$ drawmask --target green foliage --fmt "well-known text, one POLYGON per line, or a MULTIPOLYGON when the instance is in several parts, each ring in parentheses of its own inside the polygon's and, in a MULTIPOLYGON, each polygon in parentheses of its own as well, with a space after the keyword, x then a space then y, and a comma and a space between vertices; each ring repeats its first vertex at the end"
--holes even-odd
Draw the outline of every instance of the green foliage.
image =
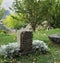
POLYGON ((4 8, 1 8, 2 0, 0 0, 0 20, 1 20, 3 15, 5 11, 4 8))
POLYGON ((0 10, 0 18, 1 20, 4 14, 5 10, 6 9, 2 8, 0 10))
POLYGON ((36 26, 41 23, 42 19, 43 21, 46 20, 49 22, 50 26, 51 25, 54 27, 60 27, 59 23, 60 25, 60 20, 59 22, 60 18, 59 19, 60 15, 60 0, 43 0, 45 1, 41 0, 36 1, 38 0, 27 0, 29 1, 25 0, 19 1, 20 0, 15 0, 14 4, 14 8, 17 14, 18 13, 23 13, 27 14, 26 19, 28 19, 28 22, 32 24, 31 25, 34 31, 36 27, 36 26))
POLYGON ((60 18, 59 19, 60 15, 60 0, 44 0, 46 1, 42 2, 42 5, 40 4, 42 7, 42 13, 41 11, 42 15, 43 18, 41 19, 46 19, 50 24, 51 26, 56 27, 60 27, 60 20, 59 22, 60 18))
POLYGON ((0 34, 7 34, 8 32, 9 31, 0 29, 0 34))
POLYGON ((13 29, 19 29, 23 26, 27 24, 25 24, 25 18, 24 20, 23 14, 18 14, 20 15, 11 15, 7 16, 7 18, 3 20, 3 23, 8 27, 9 27, 13 29))
POLYGON ((18 13, 23 13, 24 14, 25 13, 26 14, 26 18, 28 21, 29 24, 30 22, 33 29, 34 31, 35 29, 38 23, 39 25, 40 21, 41 18, 39 17, 41 16, 40 13, 40 5, 39 4, 41 3, 36 0, 23 0, 21 1, 15 0, 14 7, 14 8, 17 14, 18 13))
POLYGON ((0 0, 0 5, 2 2, 2 0, 0 0))
POLYGON ((59 27, 60 29, 60 0, 56 0, 58 1, 54 4, 54 9, 53 7, 54 11, 53 9, 53 14, 51 15, 52 19, 52 23, 51 21, 52 26, 56 28, 57 27, 59 27))

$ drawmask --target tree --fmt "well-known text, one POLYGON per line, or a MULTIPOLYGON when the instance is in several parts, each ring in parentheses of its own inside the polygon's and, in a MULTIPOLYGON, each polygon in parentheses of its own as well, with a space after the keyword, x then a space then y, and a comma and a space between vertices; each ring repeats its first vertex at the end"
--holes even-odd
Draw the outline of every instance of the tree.
POLYGON ((60 23, 59 19, 60 20, 59 16, 60 18, 60 1, 58 0, 24 0, 18 1, 20 0, 15 0, 14 4, 14 8, 16 13, 21 13, 26 14, 26 19, 28 19, 28 23, 31 23, 31 25, 34 31, 36 27, 36 26, 41 23, 42 19, 43 21, 46 20, 47 20, 49 24, 50 25, 55 24, 52 26, 55 26, 59 24, 60 23))
POLYGON ((51 26, 56 27, 60 27, 60 20, 59 22, 60 18, 59 19, 60 15, 60 0, 45 0, 42 5, 42 12, 40 12, 44 14, 42 14, 44 18, 48 21, 51 26))
POLYGON ((41 17, 40 12, 40 0, 39 2, 36 0, 26 0, 18 1, 20 0, 15 0, 14 4, 14 8, 17 13, 21 13, 26 14, 26 19, 28 19, 28 23, 30 23, 34 31, 38 23, 39 25, 40 22, 40 18, 41 20, 40 15, 41 17))
POLYGON ((52 16, 51 16, 53 21, 52 22, 52 26, 56 28, 57 27, 59 27, 60 29, 60 0, 58 0, 55 2, 54 9, 52 16))

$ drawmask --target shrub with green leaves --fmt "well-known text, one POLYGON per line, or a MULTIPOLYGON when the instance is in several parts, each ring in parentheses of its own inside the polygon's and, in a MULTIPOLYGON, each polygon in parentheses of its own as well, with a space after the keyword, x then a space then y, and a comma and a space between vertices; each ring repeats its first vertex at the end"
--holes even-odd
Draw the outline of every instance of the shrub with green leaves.
POLYGON ((0 34, 7 34, 8 32, 8 30, 4 30, 0 29, 0 34))
POLYGON ((3 20, 3 23, 8 27, 14 29, 19 29, 24 26, 26 25, 26 19, 24 18, 24 14, 18 14, 20 15, 15 14, 17 15, 12 14, 8 16, 7 15, 6 19, 3 20))

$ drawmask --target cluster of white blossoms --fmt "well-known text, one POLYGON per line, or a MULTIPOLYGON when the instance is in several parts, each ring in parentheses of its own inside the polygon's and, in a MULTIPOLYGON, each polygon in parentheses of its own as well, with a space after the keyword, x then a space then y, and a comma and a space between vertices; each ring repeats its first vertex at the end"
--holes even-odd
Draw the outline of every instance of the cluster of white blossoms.
MULTIPOLYGON (((17 42, 13 42, 15 43, 10 43, 6 45, 0 45, 0 55, 7 56, 8 56, 14 53, 15 52, 17 52, 21 49, 20 48, 17 42)), ((44 52, 49 50, 48 46, 46 45, 47 44, 42 41, 38 40, 33 40, 32 45, 33 52, 34 50, 35 52, 38 48, 38 50, 44 52)), ((17 54, 18 54, 19 53, 17 53, 17 54)))
POLYGON ((34 51, 38 50, 42 52, 46 52, 49 51, 48 45, 45 45, 47 44, 42 41, 38 40, 33 40, 32 45, 33 43, 33 49, 34 51))
POLYGON ((0 48, 0 55, 2 55, 6 57, 12 54, 16 51, 19 51, 20 49, 17 42, 15 43, 10 43, 6 45, 1 45, 0 48))

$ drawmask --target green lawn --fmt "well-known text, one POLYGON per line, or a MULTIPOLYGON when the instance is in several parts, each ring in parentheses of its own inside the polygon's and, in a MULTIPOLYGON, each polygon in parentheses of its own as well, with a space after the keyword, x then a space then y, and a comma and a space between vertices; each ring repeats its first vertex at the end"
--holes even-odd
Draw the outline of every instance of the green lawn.
MULTIPOLYGON (((22 56, 16 59, 17 60, 21 63, 34 63, 32 62, 39 63, 52 63, 57 62, 55 63, 60 63, 60 44, 55 44, 51 42, 48 38, 49 35, 52 34, 60 34, 60 29, 51 29, 53 30, 45 31, 47 30, 42 30, 34 32, 33 35, 33 39, 37 39, 42 40, 45 42, 46 42, 50 49, 50 53, 46 54, 43 54, 38 52, 30 54, 27 56, 22 56)), ((12 42, 16 42, 17 40, 16 41, 17 37, 16 39, 16 34, 10 34, 4 35, 6 34, 0 34, 0 44, 6 44, 12 42)), ((5 59, 1 58, 0 57, 0 61, 2 60, 3 61, 5 59)), ((13 59, 8 59, 7 57, 8 61, 11 61, 13 59)), ((0 62, 0 63, 1 63, 2 62, 0 62)))
POLYGON ((16 35, 14 34, 0 34, 0 44, 7 44, 12 42, 16 42, 17 40, 16 35))

